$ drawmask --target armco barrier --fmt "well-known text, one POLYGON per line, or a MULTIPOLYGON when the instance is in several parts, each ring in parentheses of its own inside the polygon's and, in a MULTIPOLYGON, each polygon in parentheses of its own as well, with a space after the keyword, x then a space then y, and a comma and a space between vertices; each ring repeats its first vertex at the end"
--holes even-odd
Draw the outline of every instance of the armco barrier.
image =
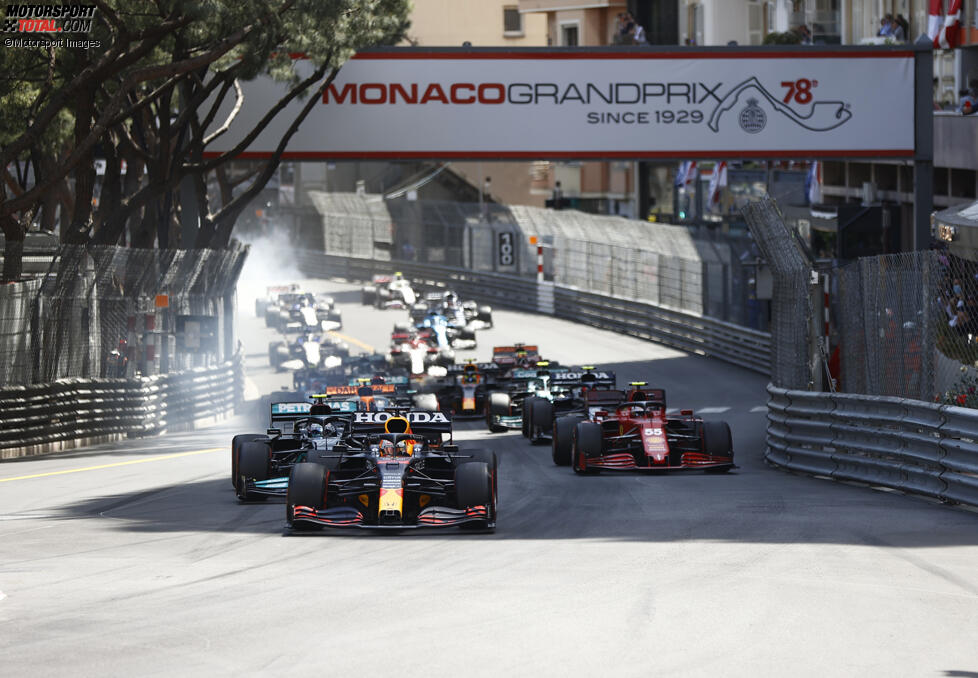
POLYGON ((777 466, 840 480, 850 480, 927 496, 944 501, 978 506, 978 410, 900 398, 787 390, 769 385, 767 460, 777 466))
POLYGON ((197 368, 183 372, 138 379, 64 379, 44 384, 0 388, 0 460, 48 453, 85 445, 156 434, 165 431, 189 430, 230 414, 241 399, 243 375, 241 360, 237 360, 212 368, 197 368))
POLYGON ((511 275, 471 271, 433 265, 399 261, 394 262, 327 255, 319 252, 297 251, 295 257, 302 272, 313 277, 365 281, 377 274, 388 274, 399 271, 412 280, 427 286, 452 288, 462 296, 495 306, 525 311, 551 313, 556 316, 640 337, 690 352, 713 357, 766 374, 770 373, 770 334, 690 313, 666 308, 641 301, 606 296, 511 275))

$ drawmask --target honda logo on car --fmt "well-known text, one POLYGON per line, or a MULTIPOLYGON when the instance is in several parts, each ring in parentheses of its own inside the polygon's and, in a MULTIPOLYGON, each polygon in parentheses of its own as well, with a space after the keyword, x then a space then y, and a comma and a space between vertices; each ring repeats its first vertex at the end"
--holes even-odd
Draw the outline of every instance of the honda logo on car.
POLYGON ((393 417, 405 417, 411 424, 428 423, 438 423, 447 424, 451 422, 442 412, 430 412, 422 411, 408 412, 402 415, 390 412, 381 411, 383 412, 357 412, 354 416, 354 423, 359 424, 383 424, 393 417))

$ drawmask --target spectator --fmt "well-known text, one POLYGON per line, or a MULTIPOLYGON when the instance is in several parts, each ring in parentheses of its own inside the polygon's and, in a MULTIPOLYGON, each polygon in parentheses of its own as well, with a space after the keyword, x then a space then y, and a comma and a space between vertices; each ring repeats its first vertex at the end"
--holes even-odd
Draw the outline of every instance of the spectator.
POLYGON ((618 24, 618 29, 616 35, 616 44, 632 44, 635 27, 634 23, 631 19, 629 13, 626 12, 617 14, 618 24))
POLYGON ((910 28, 908 20, 901 14, 897 14, 896 21, 900 26, 903 30, 904 40, 909 40, 910 36, 910 28))
POLYGON ((800 44, 807 45, 813 44, 812 38, 812 34, 807 25, 802 24, 796 29, 795 29, 799 36, 800 40, 800 44))
POLYGON ((877 34, 878 37, 888 37, 892 36, 893 27, 892 29, 893 18, 892 14, 888 14, 880 21, 880 28, 877 34))
POLYGON ((972 79, 969 88, 960 91, 961 98, 959 99, 958 112, 964 115, 974 114, 978 109, 978 80, 972 79))
POLYGON ((644 28, 639 24, 637 22, 629 12, 628 19, 631 23, 633 27, 632 36, 633 44, 640 45, 648 44, 644 28))
POLYGON ((896 18, 891 18, 891 31, 890 35, 896 42, 906 42, 906 33, 902 25, 896 18))

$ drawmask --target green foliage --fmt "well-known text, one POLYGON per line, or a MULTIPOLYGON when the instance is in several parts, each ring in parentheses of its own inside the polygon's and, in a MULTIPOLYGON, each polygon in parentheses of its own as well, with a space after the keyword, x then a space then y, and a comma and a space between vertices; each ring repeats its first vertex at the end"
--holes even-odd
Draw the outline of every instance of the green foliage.
POLYGON ((787 31, 785 32, 773 32, 769 33, 765 36, 762 44, 767 45, 782 45, 801 44, 801 38, 797 32, 793 31, 787 31))
POLYGON ((962 376, 956 384, 948 391, 942 394, 935 396, 935 402, 947 405, 952 405, 974 409, 978 409, 978 376, 966 366, 961 367, 962 376))

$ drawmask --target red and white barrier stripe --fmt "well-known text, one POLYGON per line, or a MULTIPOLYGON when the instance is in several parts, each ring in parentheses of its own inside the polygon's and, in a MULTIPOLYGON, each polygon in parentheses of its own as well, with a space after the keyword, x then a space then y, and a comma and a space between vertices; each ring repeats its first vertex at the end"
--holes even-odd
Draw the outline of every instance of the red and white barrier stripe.
POLYGON ((544 282, 544 269, 543 246, 540 240, 538 238, 537 243, 537 282, 544 282))

